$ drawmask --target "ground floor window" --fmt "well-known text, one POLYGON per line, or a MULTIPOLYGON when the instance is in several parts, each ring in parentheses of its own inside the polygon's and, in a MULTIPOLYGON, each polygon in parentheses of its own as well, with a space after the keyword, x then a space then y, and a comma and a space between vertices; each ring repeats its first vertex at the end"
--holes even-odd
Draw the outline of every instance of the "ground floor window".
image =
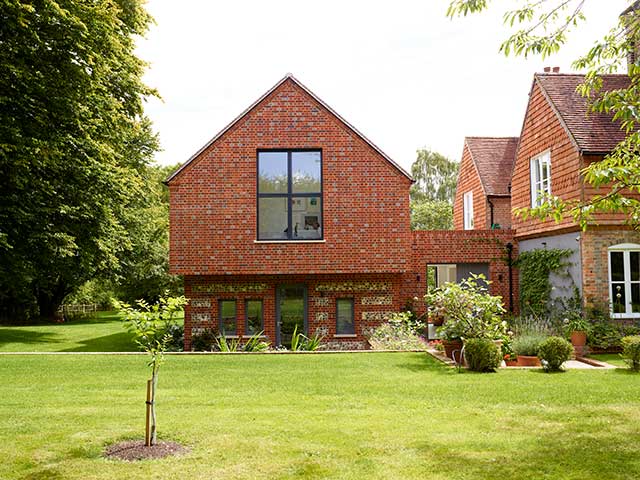
POLYGON ((336 300, 336 334, 343 335, 355 334, 354 309, 354 302, 353 298, 340 298, 336 300))
POLYGON ((220 333, 225 336, 232 336, 237 335, 236 303, 236 300, 219 300, 219 325, 220 333))
POLYGON ((632 244, 621 244, 609 248, 609 273, 610 295, 611 307, 613 316, 618 317, 640 317, 640 245, 632 244))
POLYGON ((245 305, 245 335, 254 335, 264 331, 263 322, 263 304, 262 300, 246 300, 245 305))

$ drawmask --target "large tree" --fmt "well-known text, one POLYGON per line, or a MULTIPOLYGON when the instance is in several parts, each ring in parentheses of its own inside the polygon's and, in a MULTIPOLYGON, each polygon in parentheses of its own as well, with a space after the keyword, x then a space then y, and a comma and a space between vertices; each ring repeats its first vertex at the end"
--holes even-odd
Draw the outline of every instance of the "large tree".
POLYGON ((119 258, 133 246, 126 227, 128 207, 135 203, 144 186, 143 171, 157 147, 157 141, 143 112, 143 99, 155 93, 141 81, 145 64, 134 55, 135 37, 146 32, 151 19, 139 0, 98 0, 91 2, 76 0, 46 0, 36 1, 0 0, 0 175, 3 187, 0 191, 0 314, 11 316, 31 312, 50 318, 65 296, 89 277, 119 268, 119 258))
MULTIPOLYGON (((629 1, 630 7, 620 15, 617 22, 606 35, 574 62, 573 67, 586 72, 585 80, 578 91, 587 98, 591 111, 609 113, 628 135, 614 150, 601 161, 592 163, 583 171, 585 181, 597 187, 605 185, 609 187, 604 193, 582 201, 567 201, 550 195, 540 208, 522 210, 519 214, 543 217, 553 215, 558 219, 568 213, 585 229, 596 211, 622 211, 628 214, 630 223, 636 227, 640 226, 640 199, 631 197, 629 193, 640 193, 640 132, 638 128, 640 117, 640 1, 629 1), (630 81, 627 88, 610 91, 603 91, 601 75, 623 71, 625 64, 630 81)), ((589 0, 511 0, 511 7, 504 12, 505 24, 512 30, 499 49, 507 55, 540 55, 544 58, 558 51, 566 42, 571 32, 585 20, 584 9, 589 0)), ((489 0, 452 0, 447 14, 451 17, 483 11, 489 7, 489 0)))
POLYGON ((453 202, 455 193, 458 169, 458 163, 450 160, 442 154, 425 149, 419 149, 417 153, 417 157, 410 170, 415 181, 410 190, 411 206, 411 228, 415 230, 440 230, 453 228, 453 202))

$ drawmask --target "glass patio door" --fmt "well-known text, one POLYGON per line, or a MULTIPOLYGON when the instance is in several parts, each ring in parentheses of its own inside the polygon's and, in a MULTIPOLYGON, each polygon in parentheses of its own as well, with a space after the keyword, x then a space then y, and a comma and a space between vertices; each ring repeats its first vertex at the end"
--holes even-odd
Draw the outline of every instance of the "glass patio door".
POLYGON ((297 332, 306 334, 307 324, 307 290, 305 285, 282 285, 278 287, 277 310, 276 343, 290 349, 293 333, 297 328, 297 332))

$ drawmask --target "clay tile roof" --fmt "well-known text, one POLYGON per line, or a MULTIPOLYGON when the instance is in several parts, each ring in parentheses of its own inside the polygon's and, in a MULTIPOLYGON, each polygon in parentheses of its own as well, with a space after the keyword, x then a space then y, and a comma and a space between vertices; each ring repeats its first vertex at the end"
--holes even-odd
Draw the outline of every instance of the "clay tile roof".
POLYGON ((465 140, 478 173, 486 195, 510 195, 509 186, 511 179, 511 174, 515 160, 517 146, 519 138, 515 137, 467 137, 465 140))
MULTIPOLYGON (((620 128, 620 124, 612 121, 612 116, 604 113, 589 113, 586 99, 576 92, 576 88, 584 81, 584 75, 570 74, 536 74, 535 78, 578 148, 582 153, 608 153, 625 138, 625 133, 620 128)), ((603 90, 608 91, 627 88, 630 83, 628 75, 603 75, 603 90)))

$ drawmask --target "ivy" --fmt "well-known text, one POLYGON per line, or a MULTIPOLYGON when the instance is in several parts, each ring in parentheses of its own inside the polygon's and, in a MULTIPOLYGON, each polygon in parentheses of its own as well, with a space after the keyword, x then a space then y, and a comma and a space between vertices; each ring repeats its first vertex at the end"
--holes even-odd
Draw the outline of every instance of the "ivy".
POLYGON ((566 260, 573 252, 569 249, 548 249, 537 249, 521 253, 515 263, 520 272, 520 292, 521 312, 525 315, 529 314, 540 315, 546 313, 549 304, 552 287, 550 280, 550 273, 556 273, 570 264, 566 260))

